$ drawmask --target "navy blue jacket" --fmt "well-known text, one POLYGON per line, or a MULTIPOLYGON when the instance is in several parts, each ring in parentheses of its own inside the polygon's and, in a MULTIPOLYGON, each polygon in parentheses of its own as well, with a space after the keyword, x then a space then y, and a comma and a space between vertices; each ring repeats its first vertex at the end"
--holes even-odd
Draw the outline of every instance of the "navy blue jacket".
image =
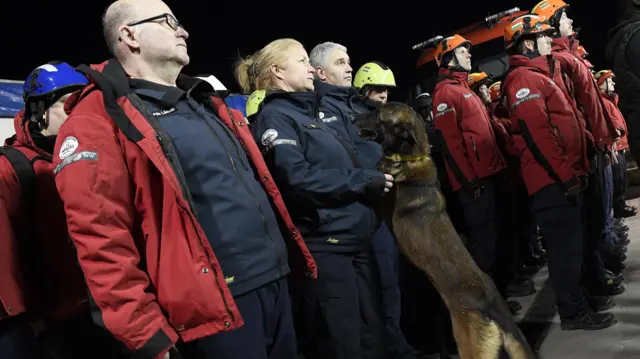
POLYGON ((132 88, 145 103, 150 112, 158 119, 161 127, 158 131, 167 134, 174 146, 195 206, 194 210, 220 264, 232 294, 238 296, 281 278, 289 273, 287 249, 278 220, 265 191, 257 178, 246 153, 236 137, 215 113, 201 104, 206 95, 199 96, 198 90, 203 88, 198 86, 187 92, 174 87, 168 87, 141 80, 131 80, 132 88))
POLYGON ((265 156, 265 160, 280 189, 295 224, 301 231, 311 252, 340 252, 359 251, 370 245, 372 235, 381 224, 372 205, 374 198, 383 194, 385 179, 383 174, 374 170, 361 168, 357 156, 348 142, 318 118, 319 96, 314 92, 291 93, 275 92, 265 98, 262 109, 255 117, 252 124, 252 133, 265 156))
POLYGON ((382 148, 380 144, 361 138, 359 129, 355 121, 355 117, 359 114, 373 111, 381 105, 381 103, 364 99, 355 88, 338 86, 328 84, 315 80, 314 85, 315 89, 321 97, 319 107, 319 119, 345 137, 348 138, 355 149, 363 168, 375 169, 382 156, 382 148))

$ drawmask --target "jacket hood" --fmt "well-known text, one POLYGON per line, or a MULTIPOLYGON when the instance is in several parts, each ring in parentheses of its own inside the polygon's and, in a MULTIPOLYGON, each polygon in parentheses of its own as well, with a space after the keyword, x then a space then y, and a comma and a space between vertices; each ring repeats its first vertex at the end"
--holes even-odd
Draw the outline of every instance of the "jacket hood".
POLYGON ((618 105, 618 101, 619 99, 618 94, 614 93, 612 94, 606 93, 608 92, 601 91, 603 97, 607 99, 613 103, 617 106, 618 105))
POLYGON ((615 53, 619 43, 623 36, 625 32, 623 29, 628 25, 632 24, 636 22, 640 22, 640 9, 633 8, 624 12, 621 16, 618 22, 614 27, 609 30, 608 35, 609 40, 605 50, 605 57, 609 63, 613 63, 615 53))
POLYGON ((526 67, 535 69, 544 73, 545 75, 550 76, 550 61, 552 60, 551 55, 545 56, 538 56, 534 58, 530 58, 526 56, 522 55, 512 55, 509 60, 509 64, 512 69, 515 69, 521 67, 526 67))
POLYGON ((469 73, 465 71, 465 72, 461 71, 457 71, 450 69, 444 68, 440 68, 439 71, 439 77, 444 80, 445 79, 453 80, 455 82, 460 82, 466 84, 467 84, 468 80, 469 73))
POLYGON ((314 80, 314 91, 318 93, 321 96, 327 96, 336 97, 346 101, 356 92, 352 90, 352 87, 338 86, 326 83, 318 80, 314 80))
POLYGON ((624 27, 630 24, 635 22, 640 21, 640 9, 633 8, 624 12, 620 17, 617 24, 609 30, 608 35, 610 40, 614 36, 615 36, 618 31, 624 27))
MULTIPOLYGON (((197 93, 208 96, 221 97, 219 94, 208 81, 197 77, 191 77, 183 74, 179 74, 176 80, 176 85, 177 87, 186 91, 198 88, 197 93)), ((69 98, 65 103, 65 111, 68 115, 78 102, 79 102, 89 93, 97 87, 97 82, 89 73, 86 77, 90 80, 91 84, 85 87, 84 89, 73 94, 69 98)), ((102 73, 106 67, 110 62, 114 62, 120 65, 119 61, 115 59, 110 59, 101 63, 88 65, 93 70, 102 73)), ((131 91, 128 83, 124 83, 121 87, 117 87, 117 91, 119 95, 123 95, 131 91)), ((126 78, 130 78, 123 67, 122 72, 126 78)))
POLYGON ((38 126, 24 117, 24 110, 21 110, 14 118, 14 125, 15 135, 12 136, 6 139, 4 145, 7 146, 20 146, 30 148, 46 158, 50 158, 53 151, 53 147, 55 143, 55 136, 45 136, 39 132, 38 126))
POLYGON ((261 112, 271 105, 279 107, 282 106, 299 113, 315 117, 315 113, 317 112, 320 99, 322 95, 314 91, 300 92, 289 92, 279 90, 268 93, 263 101, 263 109, 261 112))
POLYGON ((321 98, 322 97, 327 96, 335 98, 340 101, 346 103, 353 110, 360 109, 364 109, 367 111, 373 111, 381 106, 382 102, 370 100, 369 98, 362 96, 357 88, 350 86, 349 87, 332 85, 316 80, 315 79, 314 84, 315 90, 321 98))
POLYGON ((561 36, 563 37, 552 38, 552 51, 560 51, 564 50, 569 51, 571 50, 571 43, 570 38, 566 36, 561 36))

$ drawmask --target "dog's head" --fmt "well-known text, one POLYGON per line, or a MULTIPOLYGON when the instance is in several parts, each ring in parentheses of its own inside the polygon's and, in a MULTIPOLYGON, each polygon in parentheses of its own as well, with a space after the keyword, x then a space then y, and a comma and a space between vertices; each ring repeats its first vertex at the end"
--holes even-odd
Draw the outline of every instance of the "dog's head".
POLYGON ((419 158, 423 158, 429 156, 429 145, 423 121, 411 107, 402 103, 394 102, 389 102, 372 112, 360 115, 356 119, 362 138, 376 142, 382 145, 385 156, 379 165, 379 169, 397 177, 402 171, 407 176, 405 164, 419 158))

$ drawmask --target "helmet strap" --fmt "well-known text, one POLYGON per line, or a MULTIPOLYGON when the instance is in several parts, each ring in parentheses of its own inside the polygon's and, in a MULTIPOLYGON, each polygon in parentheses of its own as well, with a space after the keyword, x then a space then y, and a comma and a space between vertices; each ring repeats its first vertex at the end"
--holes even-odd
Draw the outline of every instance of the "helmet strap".
POLYGON ((36 101, 31 101, 28 103, 29 111, 29 119, 31 123, 37 124, 40 131, 48 127, 47 120, 45 116, 45 102, 42 100, 38 100, 36 101))
POLYGON ((468 72, 470 71, 465 69, 460 65, 460 61, 458 59, 458 54, 457 54, 454 52, 456 51, 452 52, 454 65, 451 69, 452 71, 461 72, 468 72))

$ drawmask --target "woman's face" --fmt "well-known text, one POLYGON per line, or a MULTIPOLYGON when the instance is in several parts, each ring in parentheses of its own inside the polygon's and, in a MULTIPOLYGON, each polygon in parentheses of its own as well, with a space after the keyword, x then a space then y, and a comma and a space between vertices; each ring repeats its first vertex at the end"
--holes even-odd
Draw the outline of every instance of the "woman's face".
POLYGON ((313 83, 315 70, 309 63, 309 59, 306 51, 303 46, 299 44, 294 44, 287 50, 286 61, 280 66, 276 66, 275 75, 279 80, 282 90, 290 92, 296 92, 313 91, 314 87, 313 83))

